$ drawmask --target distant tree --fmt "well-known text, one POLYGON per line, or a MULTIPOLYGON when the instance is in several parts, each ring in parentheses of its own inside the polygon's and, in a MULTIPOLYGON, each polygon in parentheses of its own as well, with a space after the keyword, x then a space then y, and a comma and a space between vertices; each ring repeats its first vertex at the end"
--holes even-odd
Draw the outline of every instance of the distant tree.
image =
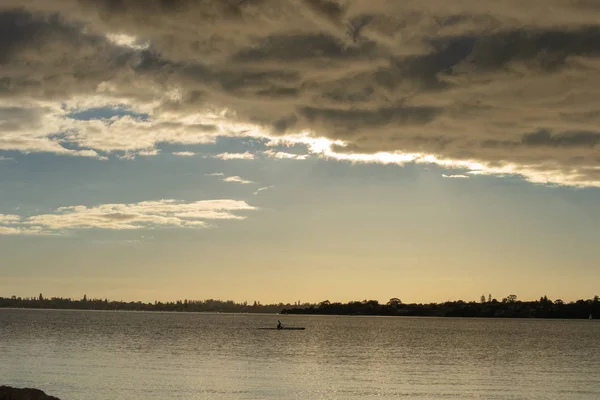
POLYGON ((552 301, 548 299, 546 295, 544 295, 544 296, 540 298, 540 303, 544 304, 542 305, 551 304, 552 302, 552 301))
POLYGON ((319 303, 319 307, 326 307, 330 305, 331 304, 329 300, 325 300, 319 303))
POLYGON ((44 299, 42 293, 40 293, 39 296, 39 301, 43 301, 44 299))
POLYGON ((394 298, 396 297, 392 298, 387 302, 388 307, 389 306, 391 306, 396 307, 403 303, 402 302, 399 298, 394 298))
POLYGON ((482 295, 480 298, 480 302, 483 303, 487 302, 486 301, 485 295, 482 295))
POLYGON ((87 302, 87 296, 85 293, 82 300, 83 302, 87 302))
POLYGON ((555 304, 560 305, 564 305, 564 301, 561 299, 556 299, 554 302, 555 304))
POLYGON ((513 294, 509 294, 511 295, 507 296, 507 303, 516 303, 517 301, 517 296, 513 294))
POLYGON ((593 303, 596 304, 600 303, 600 297, 597 295, 596 294, 593 298, 593 303))
POLYGON ((507 297, 502 299, 502 303, 516 303, 517 301, 517 296, 513 294, 512 294, 508 296, 507 297))
POLYGON ((491 303, 492 301, 492 296, 490 293, 488 296, 488 302, 491 303))

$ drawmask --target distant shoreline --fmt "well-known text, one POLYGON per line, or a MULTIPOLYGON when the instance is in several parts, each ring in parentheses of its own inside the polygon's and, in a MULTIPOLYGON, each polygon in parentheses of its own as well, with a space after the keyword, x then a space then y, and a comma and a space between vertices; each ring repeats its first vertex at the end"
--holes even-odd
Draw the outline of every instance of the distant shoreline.
POLYGON ((26 307, 0 307, 0 310, 23 310, 46 311, 64 311, 87 312, 114 312, 137 313, 156 313, 179 314, 224 314, 247 315, 282 315, 281 313, 273 312, 233 312, 211 311, 182 311, 176 310, 172 311, 160 310, 137 310, 115 309, 87 309, 65 308, 48 308, 26 307))
POLYGON ((549 319, 591 319, 600 316, 600 297, 595 295, 593 299, 582 300, 566 303, 559 299, 553 301, 544 296, 538 301, 532 301, 526 302, 518 301, 516 296, 512 295, 499 301, 495 299, 485 300, 483 296, 481 302, 467 302, 461 301, 425 304, 405 304, 395 297, 385 304, 380 304, 376 301, 368 301, 344 303, 333 303, 325 301, 318 305, 300 309, 282 309, 282 314, 292 315, 296 314, 309 315, 369 315, 392 316, 435 317, 496 318, 526 318, 549 319))
POLYGON ((24 298, 13 296, 9 298, 0 297, 0 308, 41 309, 54 309, 120 311, 126 311, 201 312, 230 313, 261 313, 274 314, 279 313, 284 309, 288 309, 296 307, 310 307, 310 303, 291 305, 293 304, 262 304, 256 301, 250 304, 246 302, 242 303, 236 303, 230 300, 226 301, 210 299, 204 300, 180 300, 172 302, 162 302, 156 301, 152 302, 130 301, 110 301, 106 299, 88 299, 85 295, 80 299, 54 297, 48 298, 41 294, 37 297, 24 298))
POLYGON ((152 303, 112 301, 105 299, 87 299, 85 295, 81 300, 73 300, 69 298, 44 298, 41 293, 38 298, 21 298, 14 296, 10 298, 0 298, 0 309, 69 310, 160 312, 183 313, 241 314, 298 315, 381 316, 442 317, 497 318, 585 319, 600 318, 600 296, 595 296, 591 299, 566 303, 559 299, 552 301, 545 296, 536 301, 519 301, 515 295, 511 295, 499 301, 490 297, 487 301, 483 296, 480 302, 469 302, 459 301, 440 303, 418 304, 404 304, 397 298, 393 298, 384 305, 375 300, 366 300, 343 303, 324 301, 318 304, 273 304, 263 305, 258 302, 251 304, 209 299, 200 301, 190 300, 163 303, 156 301, 152 303))
POLYGON ((578 318, 574 317, 570 318, 558 317, 525 317, 503 316, 447 316, 425 315, 391 315, 369 314, 331 314, 303 313, 299 312, 293 313, 246 312, 226 312, 204 311, 165 311, 155 310, 151 311, 139 310, 108 310, 86 309, 75 309, 41 308, 23 307, 19 308, 11 307, 0 307, 0 311, 5 310, 32 311, 57 311, 82 312, 128 313, 176 314, 203 314, 226 315, 242 315, 295 316, 320 316, 324 317, 328 316, 343 317, 383 317, 406 318, 441 318, 450 319, 454 318, 459 319, 530 319, 557 320, 586 320, 589 318, 578 318))

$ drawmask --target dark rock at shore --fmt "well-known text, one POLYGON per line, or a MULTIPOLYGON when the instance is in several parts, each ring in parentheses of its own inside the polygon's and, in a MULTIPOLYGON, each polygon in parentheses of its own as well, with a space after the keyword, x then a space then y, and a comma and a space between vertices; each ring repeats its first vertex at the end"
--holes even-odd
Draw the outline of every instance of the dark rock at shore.
POLYGON ((61 400, 57 398, 46 394, 42 390, 30 388, 15 388, 7 386, 0 386, 0 400, 61 400))

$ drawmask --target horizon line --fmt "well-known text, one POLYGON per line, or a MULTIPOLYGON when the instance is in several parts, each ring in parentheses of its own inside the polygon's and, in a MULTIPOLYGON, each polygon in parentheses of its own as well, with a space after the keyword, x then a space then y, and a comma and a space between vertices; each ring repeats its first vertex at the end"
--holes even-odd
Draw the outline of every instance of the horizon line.
POLYGON ((565 303, 574 303, 580 300, 592 300, 600 295, 595 294, 588 298, 582 297, 575 299, 564 299, 560 297, 553 299, 547 297, 547 295, 542 295, 533 299, 520 299, 516 294, 510 294, 499 299, 488 294, 487 296, 481 295, 479 300, 450 299, 442 301, 414 302, 406 302, 397 297, 392 297, 386 300, 372 299, 365 298, 360 300, 357 299, 345 301, 332 301, 328 299, 314 302, 308 301, 282 302, 263 302, 260 300, 254 299, 250 301, 246 300, 220 299, 210 297, 201 299, 195 299, 182 297, 172 300, 160 300, 156 299, 147 301, 141 300, 117 300, 106 297, 88 297, 86 293, 80 298, 55 296, 44 296, 42 291, 37 296, 22 296, 14 294, 9 296, 0 295, 0 299, 11 299, 14 297, 24 300, 32 300, 39 299, 40 294, 44 300, 59 299, 73 301, 83 301, 85 296, 85 301, 104 301, 122 303, 134 303, 151 304, 160 303, 164 304, 182 302, 186 301, 191 302, 198 302, 215 301, 224 303, 231 302, 237 305, 251 305, 256 302, 260 306, 277 306, 282 305, 286 306, 303 305, 317 305, 325 302, 346 304, 354 302, 376 301, 380 304, 385 304, 392 299, 399 299, 402 304, 441 304, 450 302, 481 303, 486 303, 495 301, 501 302, 509 297, 514 296, 515 302, 534 302, 545 297, 551 301, 561 300, 565 303), (485 301, 481 301, 482 297, 485 297, 485 301))

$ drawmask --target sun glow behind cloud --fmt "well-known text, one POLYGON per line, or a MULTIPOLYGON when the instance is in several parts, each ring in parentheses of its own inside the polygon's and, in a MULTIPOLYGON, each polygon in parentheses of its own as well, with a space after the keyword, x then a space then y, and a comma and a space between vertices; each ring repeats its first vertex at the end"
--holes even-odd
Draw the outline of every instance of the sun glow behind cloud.
POLYGON ((148 49, 150 45, 148 41, 143 42, 134 36, 129 35, 121 33, 117 34, 113 33, 108 33, 110 34, 106 34, 106 38, 111 42, 118 46, 126 47, 135 50, 143 50, 148 49))
MULTIPOLYGON (((305 131, 283 135, 275 135, 263 126, 237 121, 235 113, 228 109, 183 115, 156 111, 160 106, 161 100, 145 104, 127 104, 125 100, 99 94, 91 97, 79 97, 65 103, 60 107, 48 102, 30 102, 20 105, 31 118, 17 121, 20 128, 19 135, 5 137, 0 142, 0 149, 28 152, 50 152, 59 154, 89 157, 106 160, 112 153, 123 159, 133 159, 137 156, 155 156, 160 153, 156 146, 160 143, 191 145, 215 143, 217 137, 244 137, 264 140, 267 147, 304 145, 307 150, 306 154, 290 153, 268 149, 262 153, 269 158, 303 160, 312 155, 332 160, 361 163, 395 164, 401 166, 408 163, 432 164, 449 169, 460 170, 472 175, 518 175, 531 182, 581 187, 600 187, 600 180, 589 179, 576 170, 566 170, 559 165, 550 163, 525 165, 510 163, 492 165, 481 160, 466 160, 442 158, 433 154, 422 153, 392 152, 358 153, 337 151, 348 147, 348 142, 316 136, 315 132, 305 131), (68 116, 78 112, 115 107, 115 103, 127 106, 121 114, 108 118, 76 119, 68 116), (65 132, 56 137, 55 132, 65 132), (143 119, 134 116, 145 115, 143 119)), ((212 156, 224 160, 253 160, 257 155, 249 151, 239 153, 223 153, 212 156)), ((194 152, 183 151, 173 153, 178 156, 192 156, 194 152)), ((600 171, 600 167, 588 167, 589 171, 600 171)), ((0 108, 9 106, 0 104, 0 108)))

